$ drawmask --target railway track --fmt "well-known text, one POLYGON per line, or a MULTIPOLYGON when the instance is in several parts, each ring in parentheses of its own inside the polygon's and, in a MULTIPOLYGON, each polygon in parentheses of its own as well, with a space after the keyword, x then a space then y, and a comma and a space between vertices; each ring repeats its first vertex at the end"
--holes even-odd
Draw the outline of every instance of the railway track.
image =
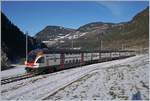
POLYGON ((38 74, 32 73, 25 73, 27 74, 23 74, 21 75, 12 77, 3 79, 1 81, 1 85, 2 85, 13 82, 21 80, 32 77, 36 76, 38 74))
MULTIPOLYGON (((8 97, 7 100, 10 100, 23 99, 21 98, 26 99, 30 99, 28 98, 42 100, 47 100, 51 98, 53 96, 58 92, 75 82, 78 81, 79 81, 83 78, 87 76, 92 75, 91 73, 96 70, 99 70, 96 68, 90 67, 92 68, 86 69, 82 68, 79 70, 70 72, 70 73, 66 75, 64 74, 62 74, 62 77, 61 75, 59 79, 59 75, 57 79, 50 79, 45 82, 41 82, 44 84, 38 84, 35 86, 33 88, 32 84, 30 89, 23 90, 13 94, 8 97), (33 97, 29 96, 33 94, 35 94, 35 98, 33 95, 33 97), (39 91, 43 91, 44 92, 39 92, 39 91), (36 92, 38 92, 37 94, 36 96, 36 92), (57 82, 59 81, 60 83, 57 82)), ((99 69, 103 68, 107 68, 110 66, 106 67, 108 66, 103 67, 103 66, 100 68, 99 69)), ((28 76, 31 77, 33 76, 28 76)), ((27 76, 26 78, 28 78, 27 76)), ((17 79, 16 81, 18 81, 17 79)))
MULTIPOLYGON (((25 73, 27 74, 23 74, 18 76, 7 78, 1 79, 1 85, 2 85, 13 82, 21 80, 28 78, 33 77, 39 74, 35 73, 25 73)), ((126 57, 116 57, 118 58, 114 58, 103 60, 100 61, 103 62, 107 61, 120 59, 124 58, 128 58, 126 57)))

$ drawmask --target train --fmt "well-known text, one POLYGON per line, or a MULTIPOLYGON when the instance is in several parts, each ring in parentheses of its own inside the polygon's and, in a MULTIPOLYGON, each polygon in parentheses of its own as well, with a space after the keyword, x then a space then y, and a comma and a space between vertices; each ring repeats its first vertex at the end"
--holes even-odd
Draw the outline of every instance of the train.
POLYGON ((30 72, 39 73, 47 73, 54 72, 60 70, 62 70, 70 68, 77 67, 90 64, 95 63, 103 62, 113 60, 135 56, 135 52, 134 51, 124 50, 90 50, 86 51, 84 50, 66 49, 35 49, 28 53, 27 61, 25 61, 26 68, 25 66, 25 68, 28 73, 30 72))

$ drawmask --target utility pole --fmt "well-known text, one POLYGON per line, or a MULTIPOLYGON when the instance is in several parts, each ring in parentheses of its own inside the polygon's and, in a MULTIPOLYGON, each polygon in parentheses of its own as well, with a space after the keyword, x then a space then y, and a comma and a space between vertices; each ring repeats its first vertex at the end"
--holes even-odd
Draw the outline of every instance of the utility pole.
POLYGON ((80 46, 79 41, 79 32, 77 35, 77 40, 76 38, 77 42, 76 41, 77 44, 77 48, 81 48, 78 46, 80 46))
POLYGON ((26 32, 26 61, 27 63, 28 55, 28 32, 26 32))
POLYGON ((101 33, 99 33, 99 43, 100 41, 99 46, 99 57, 101 60, 101 56, 102 44, 102 38, 103 32, 101 33))
POLYGON ((73 35, 72 37, 72 45, 71 46, 73 50, 73 35))
POLYGON ((99 41, 100 39, 99 47, 99 51, 103 50, 102 49, 102 43, 103 43, 102 39, 103 33, 99 33, 99 41))
POLYGON ((122 42, 122 46, 121 44, 122 47, 122 50, 124 50, 124 44, 122 42))
POLYGON ((122 50, 126 50, 127 49, 127 45, 126 44, 122 44, 122 50))
POLYGON ((102 47, 103 44, 103 40, 101 38, 101 41, 100 44, 101 42, 100 46, 100 50, 102 50, 103 45, 102 47))

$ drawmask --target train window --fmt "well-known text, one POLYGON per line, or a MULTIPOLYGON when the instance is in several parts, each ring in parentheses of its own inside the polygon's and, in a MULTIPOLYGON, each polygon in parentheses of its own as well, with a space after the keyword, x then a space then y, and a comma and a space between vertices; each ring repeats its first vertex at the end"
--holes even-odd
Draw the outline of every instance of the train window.
POLYGON ((55 58, 57 57, 54 57, 54 61, 55 63, 57 59, 55 58))
POLYGON ((80 60, 79 58, 78 62, 82 61, 80 60))
POLYGON ((38 63, 44 63, 44 57, 42 57, 38 59, 37 62, 38 63))
POLYGON ((76 63, 78 63, 78 59, 76 59, 76 63))
POLYGON ((69 60, 69 63, 71 63, 71 60, 69 60))
POLYGON ((27 61, 29 62, 34 61, 35 61, 36 57, 36 55, 34 54, 29 54, 28 57, 27 61))
POLYGON ((66 65, 68 62, 69 61, 65 61, 66 65))
POLYGON ((73 63, 75 63, 75 60, 73 60, 73 63))

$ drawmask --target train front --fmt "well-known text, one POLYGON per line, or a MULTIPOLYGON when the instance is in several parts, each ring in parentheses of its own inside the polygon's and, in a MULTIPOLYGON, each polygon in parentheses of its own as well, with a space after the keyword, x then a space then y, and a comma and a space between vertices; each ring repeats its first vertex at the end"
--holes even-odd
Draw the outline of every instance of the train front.
POLYGON ((43 56, 43 52, 40 50, 34 50, 30 52, 29 53, 27 57, 27 61, 25 61, 25 65, 26 67, 25 68, 27 72, 36 72, 36 71, 40 66, 40 62, 42 61, 41 57, 43 56))

